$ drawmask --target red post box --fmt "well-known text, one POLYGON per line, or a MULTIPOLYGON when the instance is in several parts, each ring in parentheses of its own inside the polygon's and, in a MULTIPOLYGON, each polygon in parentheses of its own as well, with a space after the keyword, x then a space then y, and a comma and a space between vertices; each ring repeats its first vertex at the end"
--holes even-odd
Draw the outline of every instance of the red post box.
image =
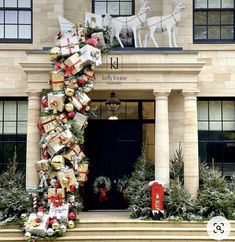
POLYGON ((158 220, 160 220, 163 215, 164 211, 164 188, 163 185, 165 184, 159 181, 153 181, 148 184, 151 186, 151 207, 153 219, 158 220))

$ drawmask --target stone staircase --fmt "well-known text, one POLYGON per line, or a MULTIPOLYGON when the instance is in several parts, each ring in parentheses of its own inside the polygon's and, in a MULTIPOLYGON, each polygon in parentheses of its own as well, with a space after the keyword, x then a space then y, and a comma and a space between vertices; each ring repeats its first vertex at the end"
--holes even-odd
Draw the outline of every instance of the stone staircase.
MULTIPOLYGON (((71 230, 68 230, 64 236, 57 239, 54 241, 79 242, 99 242, 97 241, 114 242, 118 241, 122 242, 126 241, 131 242, 148 242, 152 241, 161 242, 209 242, 216 241, 209 238, 206 229, 206 222, 176 222, 154 221, 145 221, 126 219, 117 219, 116 221, 114 216, 113 219, 106 219, 104 218, 100 219, 96 218, 92 220, 87 219, 82 219, 75 229, 71 230)), ((22 232, 16 226, 10 227, 0 228, 0 241, 8 242, 19 241, 24 241, 22 232)), ((235 242, 235 221, 231 221, 232 230, 228 239, 223 241, 235 242)))

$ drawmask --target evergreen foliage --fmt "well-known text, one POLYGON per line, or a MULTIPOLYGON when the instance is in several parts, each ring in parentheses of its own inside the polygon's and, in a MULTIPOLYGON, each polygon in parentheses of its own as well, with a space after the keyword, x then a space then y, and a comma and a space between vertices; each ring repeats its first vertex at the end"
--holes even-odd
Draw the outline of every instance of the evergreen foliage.
POLYGON ((129 203, 129 207, 131 214, 130 216, 133 218, 145 218, 150 217, 151 213, 150 204, 150 188, 148 184, 148 183, 154 179, 154 171, 153 166, 152 166, 148 163, 147 158, 143 150, 141 155, 136 162, 134 166, 134 170, 131 175, 131 177, 128 182, 127 192, 127 196, 129 203))
POLYGON ((20 215, 25 212, 28 211, 31 206, 32 202, 30 197, 26 191, 24 185, 25 178, 21 172, 17 170, 16 152, 14 152, 14 155, 8 166, 6 170, 0 174, 0 225, 3 225, 13 221, 16 221, 20 219, 20 215))

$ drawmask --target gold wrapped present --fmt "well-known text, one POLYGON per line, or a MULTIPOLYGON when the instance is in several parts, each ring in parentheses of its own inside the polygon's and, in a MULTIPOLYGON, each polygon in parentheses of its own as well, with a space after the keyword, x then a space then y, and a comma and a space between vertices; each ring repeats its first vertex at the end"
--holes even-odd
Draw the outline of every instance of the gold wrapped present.
POLYGON ((88 168, 88 164, 86 163, 82 163, 84 164, 79 164, 78 167, 79 176, 78 179, 79 182, 83 182, 87 181, 88 168))
POLYGON ((78 110, 82 110, 80 109, 85 108, 90 101, 91 99, 84 93, 82 92, 80 92, 75 95, 77 96, 72 96, 71 99, 71 101, 76 109, 78 110))
POLYGON ((63 156, 61 155, 57 155, 53 157, 51 161, 51 167, 58 171, 61 170, 62 166, 63 168, 64 166, 65 161, 63 156))
POLYGON ((65 192, 63 188, 49 188, 48 191, 48 203, 62 203, 64 200, 65 196, 65 192))
POLYGON ((41 122, 46 133, 51 131, 57 128, 58 124, 59 125, 55 117, 55 115, 50 115, 46 116, 40 117, 41 122))
POLYGON ((46 173, 48 172, 49 166, 49 160, 48 160, 42 159, 44 160, 37 161, 35 164, 37 172, 44 171, 46 173))
POLYGON ((53 91, 61 91, 63 89, 64 85, 64 74, 63 72, 51 71, 50 74, 50 84, 52 88, 53 91))
POLYGON ((54 94, 52 93, 48 93, 48 108, 54 111, 53 112, 55 115, 59 110, 59 112, 63 112, 65 104, 64 105, 65 99, 65 94, 61 93, 54 94))
POLYGON ((80 57, 82 62, 88 64, 90 64, 95 63, 98 67, 98 65, 102 64, 101 57, 101 50, 92 46, 87 44, 86 46, 85 44, 85 46, 81 48, 80 53, 81 53, 81 57, 80 57))
POLYGON ((72 161, 74 159, 73 156, 76 156, 77 163, 78 162, 84 158, 85 156, 80 147, 78 147, 80 146, 76 144, 74 145, 70 147, 69 146, 69 150, 63 153, 63 156, 68 160, 72 161))
POLYGON ((78 53, 76 53, 74 54, 65 60, 64 64, 65 70, 65 76, 69 76, 72 73, 74 75, 83 69, 84 66, 82 65, 84 64, 78 53))
POLYGON ((79 47, 79 36, 65 36, 60 39, 60 44, 62 56, 65 56, 73 54, 79 52, 80 48, 79 47))
POLYGON ((75 185, 77 185, 77 181, 75 176, 74 171, 73 169, 68 169, 70 170, 66 170, 64 171, 58 172, 57 177, 62 187, 67 189, 68 192, 70 190, 70 186, 75 185))

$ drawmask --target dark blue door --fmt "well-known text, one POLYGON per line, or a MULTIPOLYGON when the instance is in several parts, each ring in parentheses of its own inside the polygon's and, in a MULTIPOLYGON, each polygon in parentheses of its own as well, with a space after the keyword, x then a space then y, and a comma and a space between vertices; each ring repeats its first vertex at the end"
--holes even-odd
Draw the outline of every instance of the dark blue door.
POLYGON ((133 169, 133 165, 139 156, 141 151, 141 123, 137 120, 117 120, 113 121, 105 120, 90 120, 85 133, 85 152, 89 160, 89 179, 86 183, 84 192, 85 198, 85 205, 86 209, 122 209, 127 208, 127 204, 121 193, 117 191, 117 181, 125 175, 129 175, 133 169), (110 179, 112 188, 107 193, 107 201, 100 201, 99 194, 94 193, 93 185, 96 178, 101 176, 104 176, 110 179))

